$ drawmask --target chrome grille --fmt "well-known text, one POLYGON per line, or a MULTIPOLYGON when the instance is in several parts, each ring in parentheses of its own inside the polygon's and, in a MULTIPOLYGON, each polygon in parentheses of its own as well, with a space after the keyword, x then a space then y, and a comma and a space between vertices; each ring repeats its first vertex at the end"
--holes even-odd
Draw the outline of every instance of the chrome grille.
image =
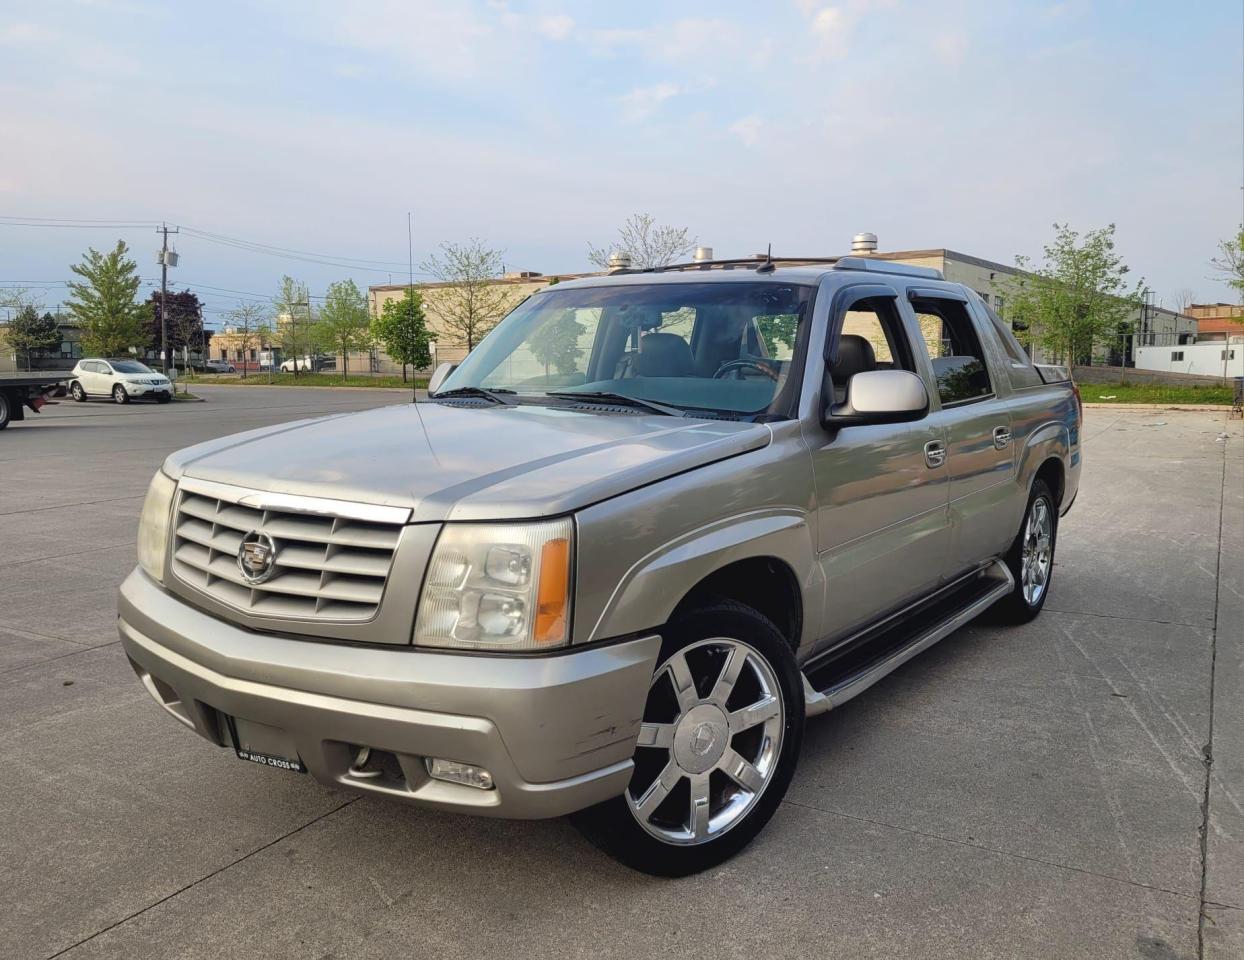
POLYGON ((219 601, 251 614, 283 618, 360 621, 371 619, 378 611, 402 526, 397 524, 258 506, 183 488, 179 499, 173 537, 172 570, 180 580, 219 601), (249 583, 240 570, 236 558, 244 535, 254 530, 269 535, 276 546, 275 573, 261 584, 249 583))

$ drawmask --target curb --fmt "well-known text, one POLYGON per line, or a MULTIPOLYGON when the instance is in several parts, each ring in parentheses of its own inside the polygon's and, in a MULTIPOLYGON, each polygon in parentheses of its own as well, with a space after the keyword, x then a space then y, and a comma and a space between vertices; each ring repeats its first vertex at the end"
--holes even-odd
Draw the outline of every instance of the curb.
POLYGON ((1168 403, 1155 403, 1149 404, 1135 403, 1086 402, 1082 405, 1087 409, 1111 409, 1144 411, 1149 410, 1167 410, 1183 412, 1228 412, 1232 411, 1232 406, 1224 404, 1193 404, 1172 402, 1168 403))

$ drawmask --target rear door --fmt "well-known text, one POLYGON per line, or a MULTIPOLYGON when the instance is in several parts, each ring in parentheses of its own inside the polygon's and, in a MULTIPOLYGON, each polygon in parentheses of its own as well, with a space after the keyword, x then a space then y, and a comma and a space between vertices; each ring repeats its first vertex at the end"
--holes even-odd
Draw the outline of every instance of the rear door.
POLYGON ((985 335, 968 307, 966 295, 953 288, 912 288, 907 295, 931 363, 941 409, 931 418, 945 431, 949 488, 950 552, 945 572, 950 578, 1007 549, 1016 532, 1011 521, 1014 497, 1015 448, 1009 402, 1010 385, 990 363, 990 355, 984 347, 985 335))
POLYGON ((84 376, 82 378, 84 388, 89 395, 98 395, 107 394, 111 387, 105 383, 108 379, 104 373, 106 367, 102 361, 90 360, 83 363, 84 376))

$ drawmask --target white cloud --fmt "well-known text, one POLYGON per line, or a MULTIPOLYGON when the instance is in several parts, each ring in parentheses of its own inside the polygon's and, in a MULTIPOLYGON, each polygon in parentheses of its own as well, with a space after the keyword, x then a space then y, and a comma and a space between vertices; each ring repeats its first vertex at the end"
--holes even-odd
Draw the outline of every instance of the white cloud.
POLYGON ((574 29, 575 23, 574 19, 567 15, 552 15, 539 18, 536 23, 537 31, 547 39, 557 41, 566 39, 574 29))
POLYGON ((934 36, 932 45, 934 53, 939 62, 946 66, 957 67, 962 64, 968 47, 968 37, 960 31, 946 30, 934 36))
POLYGON ((754 115, 739 118, 727 128, 729 132, 739 138, 745 146, 752 147, 759 142, 764 123, 760 118, 754 115))
POLYGON ((868 15, 894 6, 894 0, 844 0, 840 4, 817 7, 814 3, 800 2, 799 7, 810 19, 810 28, 821 53, 831 59, 846 58, 851 52, 854 35, 859 23, 868 15))
POLYGON ((623 107, 623 116, 627 121, 638 122, 647 119, 656 113, 665 101, 677 95, 680 91, 678 86, 667 82, 663 82, 649 86, 636 88, 618 98, 623 107))

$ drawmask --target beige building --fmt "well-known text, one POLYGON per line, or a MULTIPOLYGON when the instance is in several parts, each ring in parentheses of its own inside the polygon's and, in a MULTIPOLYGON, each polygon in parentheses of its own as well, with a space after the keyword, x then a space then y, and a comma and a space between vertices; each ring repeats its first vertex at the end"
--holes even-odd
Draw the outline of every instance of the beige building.
POLYGON ((1217 302, 1212 304, 1190 304, 1185 312, 1198 320, 1197 341, 1226 341, 1244 336, 1244 305, 1217 302))

